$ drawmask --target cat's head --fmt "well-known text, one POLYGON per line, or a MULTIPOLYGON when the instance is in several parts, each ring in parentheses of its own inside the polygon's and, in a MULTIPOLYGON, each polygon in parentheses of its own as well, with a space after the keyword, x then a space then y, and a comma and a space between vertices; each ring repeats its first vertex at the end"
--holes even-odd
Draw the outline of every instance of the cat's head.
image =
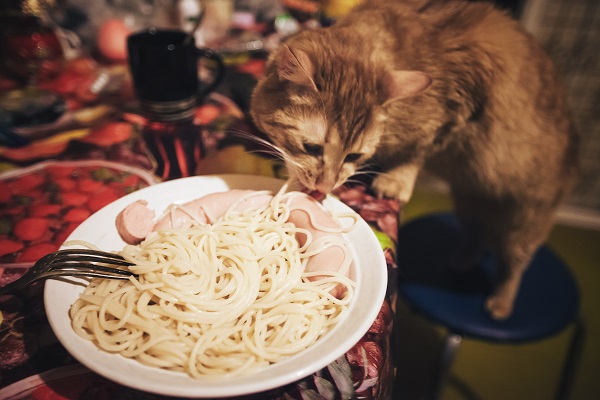
POLYGON ((258 84, 253 94, 250 113, 257 127, 266 134, 284 159, 290 175, 294 176, 308 189, 328 193, 342 184, 372 157, 380 144, 383 126, 386 119, 385 106, 388 102, 415 95, 429 85, 430 81, 426 75, 415 71, 389 71, 383 66, 376 66, 338 51, 316 40, 305 39, 287 41, 270 59, 265 76, 258 84))

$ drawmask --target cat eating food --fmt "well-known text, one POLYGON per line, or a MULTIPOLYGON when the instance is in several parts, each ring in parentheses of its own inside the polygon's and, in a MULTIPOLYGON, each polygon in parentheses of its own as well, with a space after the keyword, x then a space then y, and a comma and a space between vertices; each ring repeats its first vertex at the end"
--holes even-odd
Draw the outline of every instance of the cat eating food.
POLYGON ((485 303, 492 318, 504 319, 510 316, 522 275, 535 251, 547 239, 557 207, 573 187, 577 174, 578 139, 566 106, 562 89, 551 61, 532 37, 507 15, 485 2, 408 0, 366 1, 330 27, 304 31, 290 38, 270 56, 265 74, 253 92, 250 113, 257 127, 265 133, 286 162, 289 171, 306 189, 327 193, 339 186, 366 165, 376 165, 382 171, 374 178, 373 188, 379 196, 396 198, 404 203, 409 201, 418 173, 425 167, 449 183, 455 210, 465 232, 465 244, 457 258, 455 269, 471 267, 486 246, 494 251, 500 266, 495 289, 485 303))

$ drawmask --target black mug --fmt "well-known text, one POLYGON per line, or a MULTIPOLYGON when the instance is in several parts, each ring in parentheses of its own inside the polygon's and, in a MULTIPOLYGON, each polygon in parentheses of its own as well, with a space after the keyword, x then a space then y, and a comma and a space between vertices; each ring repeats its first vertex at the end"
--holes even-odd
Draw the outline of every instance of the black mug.
POLYGON ((214 51, 204 48, 197 48, 193 37, 182 31, 151 28, 147 30, 131 34, 127 40, 128 58, 136 95, 146 116, 153 121, 170 122, 192 119, 196 102, 214 89, 220 82, 224 76, 225 68, 222 58, 214 51), (198 78, 198 62, 200 58, 206 58, 212 60, 216 63, 216 68, 211 82, 206 84, 200 82, 198 78))

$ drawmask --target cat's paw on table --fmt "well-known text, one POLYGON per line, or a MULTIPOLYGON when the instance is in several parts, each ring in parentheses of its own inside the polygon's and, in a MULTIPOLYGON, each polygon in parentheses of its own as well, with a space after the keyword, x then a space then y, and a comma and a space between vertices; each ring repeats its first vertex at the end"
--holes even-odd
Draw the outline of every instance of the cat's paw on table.
POLYGON ((406 204, 412 196, 414 185, 414 179, 409 179, 406 175, 387 173, 379 175, 373 181, 372 186, 379 198, 387 198, 398 199, 401 204, 406 204))

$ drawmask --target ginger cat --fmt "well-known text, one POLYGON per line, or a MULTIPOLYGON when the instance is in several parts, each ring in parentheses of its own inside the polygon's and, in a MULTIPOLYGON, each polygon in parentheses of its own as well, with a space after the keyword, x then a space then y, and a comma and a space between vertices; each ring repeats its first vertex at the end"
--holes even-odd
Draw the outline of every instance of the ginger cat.
POLYGON ((286 162, 289 171, 308 189, 328 193, 343 183, 367 164, 377 166, 383 171, 374 178, 373 187, 379 196, 409 201, 418 173, 426 167, 449 183, 456 213, 470 240, 460 256, 459 268, 469 268, 485 245, 494 250, 501 266, 495 291, 487 300, 486 306, 493 318, 502 319, 510 316, 522 275, 536 250, 547 238, 557 206, 573 187, 577 174, 578 141, 553 64, 536 41, 519 26, 518 22, 488 3, 447 0, 383 0, 365 2, 330 27, 304 31, 292 37, 270 56, 265 74, 253 92, 250 113, 257 127, 265 133, 286 162))

